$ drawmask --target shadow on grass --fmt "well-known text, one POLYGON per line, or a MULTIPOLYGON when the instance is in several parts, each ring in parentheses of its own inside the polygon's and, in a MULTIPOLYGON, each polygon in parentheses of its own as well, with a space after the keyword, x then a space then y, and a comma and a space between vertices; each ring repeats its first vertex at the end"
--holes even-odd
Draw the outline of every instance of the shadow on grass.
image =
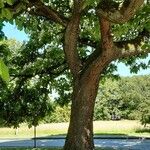
MULTIPOLYGON (((96 133, 98 134, 94 134, 94 138, 99 137, 103 137, 101 138, 106 137, 106 138, 109 137, 118 137, 118 138, 122 137, 126 137, 129 135, 125 134, 120 134, 116 133, 118 134, 112 133, 113 134, 109 133, 96 133)), ((56 138, 60 139, 58 138, 63 139, 66 137, 66 134, 55 134, 53 135, 52 133, 51 135, 45 136, 38 136, 37 139, 45 139, 53 138, 56 139, 54 138, 58 139, 56 138)))
POLYGON ((138 129, 134 132, 139 133, 150 133, 150 128, 145 128, 141 129, 138 129))
MULTIPOLYGON (((107 133, 102 133, 98 134, 94 134, 94 139, 137 139, 140 137, 134 136, 130 136, 127 134, 120 134, 116 133, 118 134, 112 133, 113 134, 107 133)), ((39 137, 39 136, 35 139, 65 139, 66 138, 66 134, 56 134, 58 135, 54 134, 56 135, 42 136, 39 137)))
MULTIPOLYGON (((61 150, 61 149, 64 145, 65 139, 50 139, 51 136, 47 136, 40 139, 37 139, 35 142, 34 139, 24 139, 18 140, 20 139, 8 140, 1 140, 0 143, 0 147, 3 147, 7 149, 0 149, 1 150, 7 150, 8 147, 10 149, 8 150, 13 150, 11 149, 15 147, 19 148, 15 150, 21 150, 21 148, 23 148, 22 150, 61 150), (37 149, 33 149, 33 147, 38 147, 37 149), (55 147, 53 148, 48 148, 50 147, 55 147), (36 145, 35 143, 36 141, 36 145)), ((150 150, 146 148, 148 147, 148 148, 150 147, 150 143, 149 140, 143 139, 133 139, 129 140, 129 137, 125 137, 126 136, 125 134, 121 134, 120 137, 119 137, 117 133, 116 136, 118 137, 114 137, 112 140, 111 138, 109 139, 105 138, 105 137, 101 139, 95 139, 94 144, 95 142, 95 146, 97 146, 96 150, 122 150, 129 147, 132 149, 136 149, 138 146, 138 150, 139 149, 143 148, 143 150, 150 150), (125 136, 124 137, 124 140, 123 137, 121 139, 121 136, 125 136), (101 148, 98 148, 99 147, 101 148)), ((61 135, 58 136, 62 136, 62 133, 61 135)), ((112 136, 114 136, 113 134, 112 136)))
POLYGON ((117 133, 97 133, 93 135, 96 136, 106 136, 104 135, 108 136, 106 135, 111 136, 127 136, 127 134, 117 133))
MULTIPOLYGON (((8 147, 10 148, 0 148, 0 150, 11 150, 9 149, 14 150, 64 150, 61 148, 26 148, 20 147, 22 148, 16 148, 10 147, 12 148, 8 147)), ((95 150, 115 150, 117 149, 111 148, 95 148, 95 150)))

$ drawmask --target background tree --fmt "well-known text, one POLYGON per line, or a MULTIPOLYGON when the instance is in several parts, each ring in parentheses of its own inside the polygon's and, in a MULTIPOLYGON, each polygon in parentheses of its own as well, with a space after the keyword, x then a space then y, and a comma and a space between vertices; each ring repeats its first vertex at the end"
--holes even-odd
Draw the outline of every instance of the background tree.
POLYGON ((108 79, 102 84, 100 84, 100 88, 99 88, 97 97, 95 107, 94 119, 99 120, 97 119, 106 120, 115 119, 113 120, 121 119, 121 109, 120 109, 122 105, 123 101, 122 102, 122 97, 119 86, 118 82, 120 81, 108 79))
POLYGON ((150 76, 138 76, 140 77, 124 78, 119 82, 120 91, 122 96, 123 102, 122 109, 121 107, 122 113, 123 118, 134 119, 142 120, 141 121, 142 124, 150 123, 149 118, 149 108, 150 110, 149 100, 150 94, 149 96, 150 91, 149 84, 150 84, 149 79, 150 76))
POLYGON ((119 119, 139 120, 141 120, 141 123, 144 124, 144 120, 145 120, 145 124, 150 122, 149 121, 149 111, 148 111, 150 107, 149 104, 149 95, 150 91, 149 86, 150 83, 149 76, 135 76, 131 77, 122 77, 118 80, 114 80, 108 79, 102 84, 100 84, 100 88, 97 96, 95 108, 94 119, 97 120, 108 120, 112 119, 112 112, 116 112, 114 113, 118 116, 122 118, 119 119))
MULTIPOLYGON (((33 100, 37 100, 34 89, 27 86, 30 81, 28 77, 36 79, 40 77, 39 82, 31 82, 36 84, 37 89, 49 92, 49 83, 52 83, 60 88, 55 79, 60 73, 65 72, 65 75, 71 79, 73 92, 71 98, 72 102, 70 124, 64 148, 66 150, 90 150, 94 149, 93 134, 93 116, 95 100, 98 88, 99 82, 105 74, 109 74, 110 70, 108 66, 111 62, 118 59, 132 66, 133 66, 136 58, 139 57, 146 57, 150 50, 149 37, 149 32, 150 28, 149 23, 149 14, 150 6, 148 5, 148 1, 140 0, 123 0, 85 0, 61 1, 55 0, 51 1, 43 0, 44 1, 36 0, 37 1, 29 0, 7 0, 0 3, 1 11, 1 18, 9 19, 13 16, 19 28, 24 27, 26 31, 30 34, 30 41, 21 52, 20 61, 20 67, 23 68, 21 72, 18 72, 18 76, 21 76, 18 81, 15 90, 17 94, 15 98, 21 97, 21 93, 27 96, 27 100, 30 96, 34 95, 33 100), (48 78, 46 84, 39 86, 45 78, 48 78), (23 92, 25 87, 28 93, 23 92), (31 72, 27 71, 29 66, 31 72), (37 56, 42 56, 42 59, 41 59, 37 56)), ((62 92, 67 85, 58 91, 65 97, 68 93, 62 92)), ((62 81, 67 80, 68 79, 64 76, 57 78, 62 81)), ((145 64, 143 68, 147 68, 145 64)), ((137 71, 137 68, 132 70, 137 71)))
POLYGON ((66 106, 61 107, 61 106, 57 104, 55 108, 54 107, 54 111, 50 114, 49 114, 44 118, 43 122, 46 123, 54 123, 55 122, 56 123, 69 122, 70 116, 70 105, 68 106, 64 105, 66 106))

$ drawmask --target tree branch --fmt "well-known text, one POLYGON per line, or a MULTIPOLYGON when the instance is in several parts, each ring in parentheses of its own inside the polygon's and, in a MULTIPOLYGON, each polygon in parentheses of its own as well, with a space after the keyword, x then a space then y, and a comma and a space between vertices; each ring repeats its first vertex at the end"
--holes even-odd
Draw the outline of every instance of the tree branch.
POLYGON ((113 46, 113 39, 111 33, 111 26, 110 22, 103 17, 99 18, 100 22, 99 20, 100 24, 101 38, 102 39, 101 43, 102 41, 102 47, 103 51, 111 51, 111 50, 113 46))
POLYGON ((29 3, 24 2, 19 0, 15 0, 14 4, 12 6, 8 5, 4 7, 8 8, 13 14, 17 14, 23 11, 23 10, 27 10, 29 14, 35 15, 37 16, 41 16, 51 20, 52 21, 53 21, 64 26, 66 26, 68 21, 67 18, 66 18, 58 12, 57 11, 53 9, 49 6, 43 5, 45 4, 40 1, 42 0, 30 0, 29 3))
POLYGON ((86 73, 89 69, 91 73, 96 72, 93 75, 97 73, 98 74, 100 74, 105 67, 114 59, 115 52, 113 51, 114 47, 113 39, 111 33, 111 26, 110 22, 103 17, 99 17, 100 30, 101 34, 101 40, 97 46, 95 51, 90 56, 87 60, 84 66, 82 67, 84 68, 82 72, 84 73, 86 70, 86 73))
MULTIPOLYGON (((119 42, 115 42, 116 49, 115 49, 117 57, 119 58, 123 58, 132 56, 136 56, 142 54, 146 54, 150 53, 150 51, 149 47, 145 47, 145 49, 143 49, 143 48, 145 41, 144 42, 145 38, 150 38, 150 33, 144 29, 142 32, 140 32, 138 36, 134 39, 126 41, 119 42)), ((148 44, 150 45, 149 41, 148 44)))
POLYGON ((136 12, 141 6, 144 2, 144 0, 124 0, 124 1, 121 8, 119 9, 115 9, 117 8, 111 9, 114 11, 108 10, 104 10, 101 8, 100 7, 97 11, 97 14, 100 16, 102 16, 108 20, 113 23, 124 23, 128 21, 134 16, 136 12))
POLYGON ((29 8, 29 13, 33 15, 42 16, 48 19, 50 19, 50 20, 60 24, 63 26, 66 26, 68 21, 67 18, 66 18, 58 12, 57 11, 53 9, 49 6, 44 5, 44 3, 43 3, 39 0, 35 0, 37 1, 33 1, 28 4, 28 6, 30 9, 29 8))
MULTIPOLYGON (((56 23, 60 24, 65 27, 66 27, 69 21, 69 19, 64 17, 60 13, 53 9, 49 6, 44 5, 44 3, 43 3, 39 0, 33 1, 35 0, 30 0, 28 4, 26 4, 29 9, 28 12, 29 14, 43 17, 47 19, 55 22, 56 23)), ((93 47, 95 48, 97 43, 89 39, 85 38, 78 38, 78 40, 80 44, 84 44, 88 46, 93 47)), ((21 9, 22 3, 18 0, 16 0, 14 4, 12 6, 8 6, 8 8, 15 14, 20 12, 16 11, 19 9, 17 8, 21 8, 18 10, 21 11, 21 9)), ((77 11, 81 12, 82 10, 83 4, 83 0, 82 2, 77 0, 75 0, 75 4, 76 6, 74 7, 79 8, 81 8, 77 11)))
POLYGON ((65 36, 64 47, 65 55, 67 59, 67 62, 71 71, 74 76, 75 76, 80 72, 81 66, 81 60, 80 60, 77 48, 77 44, 79 37, 79 28, 81 13, 81 9, 82 5, 81 5, 83 0, 74 0, 74 6, 72 15, 66 29, 65 36))
MULTIPOLYGON (((25 79, 31 78, 37 75, 44 75, 57 76, 59 75, 67 69, 68 69, 68 67, 65 60, 64 61, 55 65, 51 66, 47 68, 42 69, 40 68, 36 70, 33 71, 34 72, 30 71, 26 71, 29 69, 27 68, 20 73, 16 74, 11 74, 11 73, 10 71, 10 76, 13 77, 22 77, 27 78, 25 79), (54 71, 58 69, 59 69, 58 71, 54 71), (58 68, 62 67, 61 68, 61 69, 58 68)), ((32 68, 30 69, 32 70, 32 68)))
POLYGON ((11 5, 5 4, 5 8, 9 9, 12 13, 13 15, 18 14, 23 11, 25 6, 26 6, 26 3, 22 1, 18 0, 14 0, 14 1, 13 5, 11 5))
POLYGON ((78 40, 81 45, 83 44, 84 45, 89 46, 93 48, 96 48, 98 44, 98 42, 96 42, 88 38, 84 37, 80 38, 78 40))

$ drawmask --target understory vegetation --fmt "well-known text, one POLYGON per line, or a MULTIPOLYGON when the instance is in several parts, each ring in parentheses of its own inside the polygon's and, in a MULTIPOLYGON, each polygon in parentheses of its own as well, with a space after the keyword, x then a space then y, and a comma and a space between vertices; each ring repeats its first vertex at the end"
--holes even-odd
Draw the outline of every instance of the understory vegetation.
MULTIPOLYGON (((146 76, 139 76, 127 77, 123 77, 117 80, 108 79, 103 83, 100 84, 95 107, 94 120, 118 120, 122 119, 135 120, 141 120, 142 124, 150 123, 150 76, 148 75, 146 76)), ((44 120, 45 123, 58 122, 67 122, 69 121, 70 113, 70 105, 66 105, 62 107, 58 105, 56 105, 53 113, 49 115, 46 116, 44 120)))

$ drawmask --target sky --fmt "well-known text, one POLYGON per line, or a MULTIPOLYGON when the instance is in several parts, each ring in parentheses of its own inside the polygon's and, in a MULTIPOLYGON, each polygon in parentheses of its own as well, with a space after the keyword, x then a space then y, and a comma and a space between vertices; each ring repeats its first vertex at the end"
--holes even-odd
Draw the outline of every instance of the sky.
MULTIPOLYGON (((6 25, 4 26, 3 31, 8 38, 9 39, 13 38, 19 41, 27 41, 29 39, 27 33, 26 35, 24 31, 19 31, 15 25, 8 24, 4 24, 6 25)), ((118 66, 118 71, 115 73, 118 74, 121 76, 126 76, 141 75, 145 75, 150 74, 150 68, 146 70, 142 70, 142 68, 137 74, 133 74, 133 72, 131 75, 129 67, 125 66, 123 63, 119 63, 118 66)), ((149 55, 145 60, 141 60, 141 62, 148 62, 150 59, 150 53, 149 55)))
POLYGON ((24 33, 26 32, 18 30, 16 26, 15 25, 7 24, 9 23, 5 24, 4 28, 3 26, 3 31, 8 38, 9 39, 13 38, 14 39, 18 40, 19 41, 27 41, 28 39, 28 35, 24 33))

